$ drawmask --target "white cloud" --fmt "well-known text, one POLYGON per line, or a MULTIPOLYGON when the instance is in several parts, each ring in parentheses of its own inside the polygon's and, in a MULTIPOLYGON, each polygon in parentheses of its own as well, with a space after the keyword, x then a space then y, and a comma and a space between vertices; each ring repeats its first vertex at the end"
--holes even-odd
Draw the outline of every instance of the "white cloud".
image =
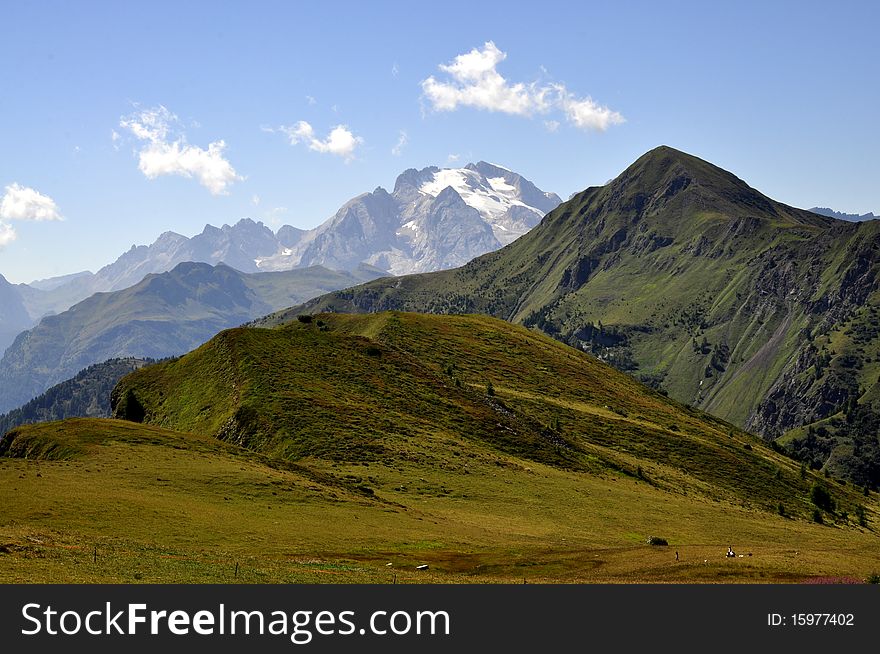
POLYGON ((604 131, 610 126, 623 123, 624 119, 621 114, 606 107, 600 105, 588 97, 580 99, 575 97, 562 85, 555 85, 559 93, 561 107, 565 114, 567 119, 578 128, 604 131))
POLYGON ((401 156, 403 149, 408 143, 408 136, 406 130, 400 130, 398 140, 394 147, 391 150, 391 154, 394 156, 401 156))
POLYGON ((255 206, 259 206, 261 199, 259 195, 255 194, 254 194, 251 199, 252 204, 255 206))
POLYGON ((317 101, 314 97, 310 95, 306 95, 305 98, 308 104, 311 105, 316 105, 317 101))
POLYGON ((447 162, 449 163, 453 163, 457 162, 460 158, 460 154, 449 154, 447 157, 447 162))
POLYGON ((391 69, 391 73, 393 77, 397 77, 399 74, 399 70, 398 63, 394 62, 391 69))
POLYGON ((15 182, 5 187, 5 192, 0 202, 0 220, 43 221, 52 221, 63 220, 54 199, 40 193, 32 188, 21 186, 15 182))
POLYGON ((180 120, 166 108, 161 106, 144 110, 120 119, 120 127, 129 131, 138 139, 145 142, 139 151, 139 169, 150 180, 162 175, 176 175, 188 178, 194 177, 214 195, 226 194, 231 184, 242 179, 224 155, 225 141, 220 140, 210 143, 207 149, 187 144, 186 135, 173 133, 180 120))
POLYGON ((5 187, 5 191, 0 200, 0 248, 17 239, 17 232, 7 221, 58 221, 63 219, 55 202, 52 198, 42 194, 32 188, 22 186, 17 183, 13 183, 5 187))
POLYGON ((545 128, 550 132, 555 132, 559 130, 560 125, 559 121, 553 120, 549 120, 544 122, 545 128))
POLYGON ((474 48, 470 52, 456 56, 452 63, 439 65, 439 69, 448 75, 448 79, 443 81, 431 76, 421 82, 423 94, 435 111, 453 111, 461 107, 472 107, 492 112, 498 112, 527 117, 559 110, 577 128, 603 131, 612 125, 624 122, 623 116, 617 112, 598 104, 588 97, 581 98, 574 95, 563 84, 512 83, 498 72, 497 67, 508 56, 491 41, 487 41, 482 49, 474 48))
POLYGON ((332 129, 327 137, 323 140, 315 135, 313 127, 307 121, 299 121, 294 126, 279 126, 278 130, 286 135, 291 145, 296 145, 304 142, 311 150, 322 153, 327 153, 343 157, 347 162, 353 160, 355 151, 363 142, 362 138, 354 135, 346 125, 338 125, 332 129))
POLYGON ((4 223, 0 223, 0 248, 10 243, 16 239, 17 235, 13 227, 10 225, 4 223))

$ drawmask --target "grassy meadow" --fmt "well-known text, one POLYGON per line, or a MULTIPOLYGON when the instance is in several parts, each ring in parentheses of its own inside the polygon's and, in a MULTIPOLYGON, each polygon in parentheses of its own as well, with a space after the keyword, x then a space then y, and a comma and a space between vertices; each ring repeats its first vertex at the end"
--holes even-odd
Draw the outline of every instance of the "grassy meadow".
POLYGON ((880 572, 877 495, 805 470, 745 432, 659 395, 593 358, 526 329, 484 317, 437 317, 395 313, 366 316, 326 315, 274 329, 229 330, 183 358, 143 369, 123 379, 117 390, 117 406, 138 404, 144 421, 77 419, 17 428, 0 445, 0 582, 474 583, 785 582, 864 580, 880 572), (818 512, 823 524, 815 523, 811 489, 818 484, 830 492, 836 507, 818 512), (668 546, 648 545, 651 536, 667 540, 668 546), (728 545, 741 556, 726 559, 728 545), (864 508, 864 527, 855 515, 864 508))

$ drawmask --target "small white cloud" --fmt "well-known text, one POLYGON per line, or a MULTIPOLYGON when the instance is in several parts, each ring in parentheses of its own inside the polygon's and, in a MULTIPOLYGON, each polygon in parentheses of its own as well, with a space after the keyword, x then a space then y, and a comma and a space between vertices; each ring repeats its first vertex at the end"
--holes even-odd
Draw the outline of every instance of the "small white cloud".
POLYGON ((401 156, 403 149, 408 143, 408 136, 406 130, 400 130, 398 140, 394 147, 391 150, 391 154, 394 156, 401 156))
POLYGON ((559 121, 553 120, 549 120, 544 122, 545 128, 550 132, 555 132, 559 130, 560 125, 559 121))
POLYGON ((307 121, 299 121, 294 126, 279 126, 278 130, 286 135, 291 145, 296 145, 304 142, 311 150, 322 153, 327 153, 343 157, 347 162, 353 159, 356 148, 363 143, 363 138, 354 135, 346 125, 336 125, 325 139, 320 139, 315 135, 313 127, 307 121))
POLYGON ((0 223, 0 248, 10 243, 16 239, 17 235, 13 227, 10 225, 4 223, 0 223))
POLYGON ((460 158, 460 154, 449 154, 447 157, 447 162, 449 163, 453 163, 457 162, 460 158))
POLYGON ((17 183, 13 183, 5 187, 5 191, 0 201, 0 248, 17 239, 17 234, 13 226, 5 221, 56 221, 63 220, 56 203, 53 199, 40 193, 32 188, 22 186, 17 183))
POLYGON ((331 106, 331 110, 335 113, 338 113, 339 109, 337 104, 335 104, 331 106))
POLYGON ((308 104, 311 105, 316 105, 317 101, 314 97, 310 95, 306 95, 305 98, 308 104))
POLYGON ((21 186, 15 182, 5 187, 5 192, 0 201, 0 220, 41 221, 57 221, 63 219, 54 200, 47 196, 40 193, 32 188, 21 186))
POLYGON ((399 70, 398 63, 394 62, 391 69, 391 73, 393 77, 397 77, 399 74, 399 70))
POLYGON ((491 41, 487 41, 482 49, 474 48, 470 52, 456 56, 452 63, 439 65, 439 69, 449 77, 444 81, 431 76, 421 82, 423 94, 435 111, 454 111, 461 107, 471 107, 492 112, 498 112, 527 117, 548 113, 553 110, 562 112, 569 122, 579 128, 605 131, 609 126, 625 122, 621 114, 597 103, 588 97, 584 98, 577 97, 561 83, 549 84, 510 82, 498 72, 497 67, 508 56, 491 41))
POLYGON ((556 85, 559 94, 561 106, 568 120, 578 128, 605 131, 608 127, 625 122, 623 116, 619 113, 596 103, 589 97, 581 99, 576 98, 561 85, 556 85))
POLYGON ((243 179, 224 156, 225 140, 211 142, 206 149, 188 144, 185 135, 173 133, 179 122, 178 118, 162 105, 155 108, 143 110, 120 120, 120 127, 129 131, 139 140, 145 141, 138 153, 140 170, 149 180, 164 175, 176 175, 189 178, 194 177, 214 195, 227 194, 230 184, 243 179))
POLYGON ((254 194, 251 199, 252 204, 255 206, 259 206, 261 199, 259 195, 255 194, 254 194))

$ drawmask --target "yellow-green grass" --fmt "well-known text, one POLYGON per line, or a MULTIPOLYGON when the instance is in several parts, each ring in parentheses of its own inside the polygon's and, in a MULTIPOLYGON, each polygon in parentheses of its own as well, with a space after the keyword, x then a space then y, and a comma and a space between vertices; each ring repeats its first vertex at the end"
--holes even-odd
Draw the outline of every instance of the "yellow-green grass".
MULTIPOLYGON (((465 439, 448 439, 446 459, 429 465, 416 461, 350 463, 310 458, 293 463, 271 459, 215 440, 122 421, 84 419, 24 427, 16 432, 12 457, 0 457, 0 582, 162 582, 353 583, 637 582, 791 582, 822 578, 865 578, 878 570, 876 532, 847 524, 816 525, 694 493, 671 492, 626 474, 579 472, 517 458, 465 439), (668 548, 646 545, 649 535, 668 539, 668 548), (743 558, 725 558, 728 544, 743 558)), ((876 520, 876 501, 869 497, 869 519, 876 520)))

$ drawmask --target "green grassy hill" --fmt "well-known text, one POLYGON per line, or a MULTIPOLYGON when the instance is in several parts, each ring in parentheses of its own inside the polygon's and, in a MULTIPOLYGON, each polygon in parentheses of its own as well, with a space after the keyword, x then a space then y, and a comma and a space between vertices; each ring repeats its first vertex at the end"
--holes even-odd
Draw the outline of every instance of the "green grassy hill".
POLYGON ((807 514, 807 486, 798 478, 797 467, 730 425, 677 404, 605 364, 542 335, 489 317, 389 313, 368 316, 322 315, 307 323, 296 321, 280 329, 230 329, 179 360, 160 363, 125 377, 113 392, 114 416, 214 437, 275 457, 296 460, 311 456, 341 461, 393 461, 405 459, 439 463, 461 447, 478 446, 563 468, 600 473, 611 470, 645 478, 674 492, 691 489, 717 498, 726 497, 776 510, 780 501, 807 514))
POLYGON ((142 421, 78 420, 19 427, 0 442, 0 551, 0 577, 7 580, 278 581, 471 581, 795 581, 831 577, 864 579, 876 570, 877 496, 804 470, 754 437, 654 392, 604 363, 533 331, 483 316, 429 316, 394 312, 369 315, 326 314, 274 329, 229 329, 186 356, 126 375, 113 393, 116 415, 142 421), (823 524, 814 523, 814 487, 827 489, 835 504, 819 511, 823 524), (650 536, 667 539, 669 546, 647 545, 650 536), (725 559, 728 544, 744 558, 725 559))
POLYGON ((399 313, 323 316, 273 329, 229 329, 186 356, 126 375, 113 393, 116 414, 141 421, 79 419, 15 428, 0 444, 0 579, 22 581, 309 581, 387 582, 538 581, 795 581, 821 577, 867 578, 876 569, 876 495, 820 478, 735 428, 656 393, 594 358, 527 329, 483 316, 442 317, 399 313), (835 511, 821 511, 823 526, 813 522, 812 488, 819 483, 832 493, 835 511), (667 539, 669 547, 647 545, 650 535, 667 539), (744 558, 725 559, 726 546, 733 545, 744 558), (863 506, 868 528, 857 525, 857 506, 863 506))
MULTIPOLYGON (((510 245, 455 270, 376 281, 325 296, 257 322, 258 326, 284 323, 299 313, 398 310, 448 314, 482 313, 538 329, 577 348, 589 351, 674 397, 772 439, 791 430, 839 415, 853 402, 880 416, 876 387, 880 368, 880 286, 878 282, 880 222, 853 223, 836 220, 774 202, 726 171, 685 153, 663 146, 646 154, 606 186, 589 188, 548 214, 539 226, 510 245)), ((865 466, 838 470, 858 483, 880 484, 880 460, 864 461, 865 466)), ((835 439, 835 444, 852 448, 846 437, 835 439)), ((825 453, 820 464, 838 460, 825 453)))

